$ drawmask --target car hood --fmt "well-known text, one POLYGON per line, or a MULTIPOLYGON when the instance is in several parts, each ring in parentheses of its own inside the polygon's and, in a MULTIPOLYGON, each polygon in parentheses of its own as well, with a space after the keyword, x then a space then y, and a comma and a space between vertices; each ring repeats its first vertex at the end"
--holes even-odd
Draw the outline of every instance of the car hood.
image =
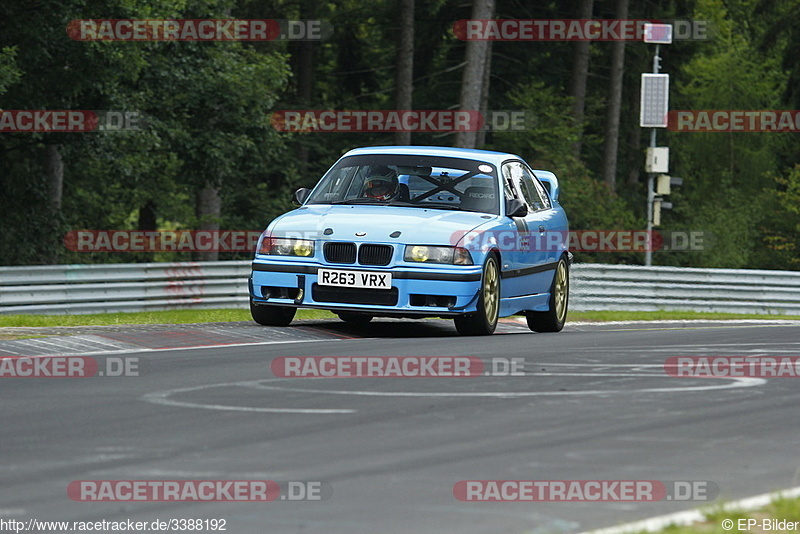
POLYGON ((393 206, 343 205, 310 205, 282 215, 271 223, 267 231, 274 236, 334 240, 431 244, 455 244, 462 235, 494 220, 498 216, 481 213, 393 206), (400 235, 394 238, 389 235, 399 231, 400 235), (333 233, 324 234, 328 228, 333 233), (366 235, 355 235, 364 231, 366 235))

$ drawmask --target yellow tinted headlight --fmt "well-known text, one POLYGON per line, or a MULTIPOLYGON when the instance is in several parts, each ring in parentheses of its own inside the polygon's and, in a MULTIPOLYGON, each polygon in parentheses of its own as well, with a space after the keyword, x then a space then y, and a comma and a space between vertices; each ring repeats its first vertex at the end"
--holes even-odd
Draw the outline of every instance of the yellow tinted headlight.
POLYGON ((295 242, 293 249, 294 255, 298 256, 307 257, 313 255, 313 245, 311 242, 303 240, 299 240, 295 242))
POLYGON ((272 255, 310 257, 314 255, 314 242, 310 240, 297 239, 287 238, 265 237, 262 242, 259 253, 272 255))
POLYGON ((463 265, 473 265, 471 256, 467 250, 459 247, 415 245, 407 245, 404 257, 405 261, 463 265))
POLYGON ((413 246, 408 249, 407 248, 406 259, 408 261, 424 262, 428 260, 430 256, 428 247, 424 246, 413 246))

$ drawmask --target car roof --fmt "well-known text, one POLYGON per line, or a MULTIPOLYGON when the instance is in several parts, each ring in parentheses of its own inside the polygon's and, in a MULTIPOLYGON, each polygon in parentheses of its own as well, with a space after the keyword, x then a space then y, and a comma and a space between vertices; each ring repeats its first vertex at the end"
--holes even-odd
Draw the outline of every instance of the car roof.
POLYGON ((375 147, 368 147, 358 148, 348 151, 343 157, 358 155, 383 154, 390 155, 423 155, 469 159, 491 163, 498 167, 503 162, 509 159, 523 159, 518 156, 510 153, 497 152, 493 151, 435 146, 377 146, 375 147))

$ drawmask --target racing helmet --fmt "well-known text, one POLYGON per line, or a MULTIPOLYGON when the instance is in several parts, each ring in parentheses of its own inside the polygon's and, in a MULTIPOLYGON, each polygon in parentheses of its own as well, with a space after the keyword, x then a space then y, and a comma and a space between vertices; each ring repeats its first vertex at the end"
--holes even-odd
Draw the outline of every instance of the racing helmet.
POLYGON ((366 197, 384 201, 394 198, 399 193, 399 184, 396 172, 384 165, 377 165, 371 167, 368 172, 364 187, 364 196, 366 197))

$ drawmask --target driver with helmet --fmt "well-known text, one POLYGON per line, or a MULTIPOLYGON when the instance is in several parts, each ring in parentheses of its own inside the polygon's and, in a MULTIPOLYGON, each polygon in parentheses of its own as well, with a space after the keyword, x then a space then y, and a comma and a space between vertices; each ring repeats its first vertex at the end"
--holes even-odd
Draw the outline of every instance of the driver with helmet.
POLYGON ((365 181, 364 192, 364 197, 385 201, 391 200, 397 196, 399 192, 399 182, 395 171, 384 165, 375 165, 370 168, 365 181))

